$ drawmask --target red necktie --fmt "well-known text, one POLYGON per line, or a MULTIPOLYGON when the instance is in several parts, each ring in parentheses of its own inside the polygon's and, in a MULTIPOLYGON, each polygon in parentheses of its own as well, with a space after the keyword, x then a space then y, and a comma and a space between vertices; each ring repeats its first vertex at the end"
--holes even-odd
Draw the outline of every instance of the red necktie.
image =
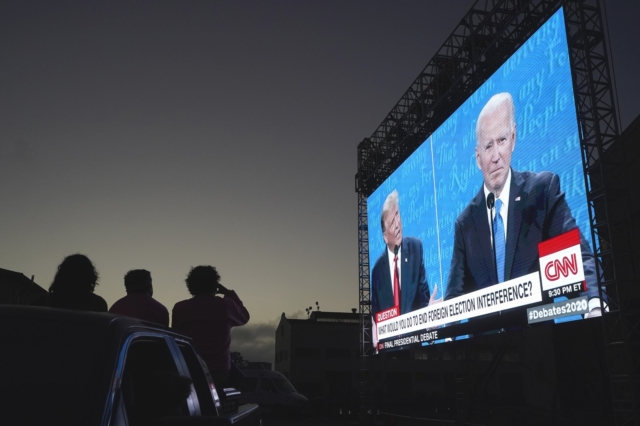
POLYGON ((394 256, 394 273, 393 277, 394 295, 394 305, 399 307, 400 305, 400 290, 399 277, 397 265, 397 256, 394 256))

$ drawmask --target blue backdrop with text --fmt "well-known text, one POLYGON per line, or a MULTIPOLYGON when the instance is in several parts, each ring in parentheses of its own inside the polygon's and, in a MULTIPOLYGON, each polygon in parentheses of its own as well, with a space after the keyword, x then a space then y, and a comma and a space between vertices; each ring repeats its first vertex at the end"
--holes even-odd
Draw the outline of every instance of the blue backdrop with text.
POLYGON ((503 92, 510 92, 515 102, 517 131, 515 148, 511 165, 514 170, 551 171, 558 174, 567 202, 584 236, 591 241, 586 195, 567 43, 562 9, 560 9, 513 55, 394 172, 367 200, 370 267, 384 253, 385 247, 380 222, 382 206, 387 195, 396 189, 399 193, 399 201, 404 236, 414 236, 422 241, 424 248, 424 260, 431 292, 437 284, 439 298, 444 292, 450 269, 455 220, 468 203, 482 187, 482 176, 475 159, 475 132, 476 120, 481 109, 493 95, 503 92))

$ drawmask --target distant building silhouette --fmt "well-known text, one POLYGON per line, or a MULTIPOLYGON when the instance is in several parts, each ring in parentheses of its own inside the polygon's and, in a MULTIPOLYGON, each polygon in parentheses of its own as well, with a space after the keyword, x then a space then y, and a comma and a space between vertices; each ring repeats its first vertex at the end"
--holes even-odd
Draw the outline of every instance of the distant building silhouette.
MULTIPOLYGON (((479 415, 487 415, 495 407, 516 411, 524 407, 551 410, 561 401, 586 409, 602 396, 596 392, 596 396, 580 402, 566 400, 572 393, 563 388, 555 378, 561 377, 586 389, 594 385, 603 385, 600 374, 587 374, 588 367, 593 367, 593 358, 577 356, 594 345, 593 328, 599 327, 597 322, 584 321, 573 324, 563 324, 565 332, 557 328, 541 327, 516 332, 492 334, 454 342, 386 352, 369 357, 367 367, 377 408, 380 412, 429 418, 451 419, 459 404, 471 404, 479 415)), ((275 337, 275 370, 286 376, 300 393, 307 397, 316 411, 337 414, 357 410, 362 360, 360 356, 360 314, 313 311, 308 319, 288 319, 283 312, 275 337)))
POLYGON ((298 391, 312 401, 316 399, 330 399, 337 404, 354 409, 357 405, 358 384, 357 379, 361 362, 359 356, 359 341, 360 323, 359 314, 334 312, 312 311, 308 319, 288 319, 283 312, 276 334, 275 370, 287 377, 298 391))
POLYGON ((31 305, 38 299, 47 294, 47 291, 21 273, 0 268, 0 304, 31 305))
POLYGON ((231 359, 232 364, 233 364, 240 369, 261 369, 272 370, 272 363, 266 362, 255 362, 244 359, 240 352, 234 351, 230 353, 231 359))

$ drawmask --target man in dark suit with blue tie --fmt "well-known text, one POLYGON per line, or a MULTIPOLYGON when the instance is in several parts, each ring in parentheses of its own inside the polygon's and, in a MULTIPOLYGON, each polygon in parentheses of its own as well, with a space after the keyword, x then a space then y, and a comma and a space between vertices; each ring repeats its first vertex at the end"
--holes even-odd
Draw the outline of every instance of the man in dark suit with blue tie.
MULTIPOLYGON (((566 202, 564 193, 560 188, 559 176, 550 172, 519 172, 511 169, 510 164, 516 141, 515 107, 510 93, 499 93, 491 98, 483 108, 477 120, 476 131, 477 144, 475 150, 477 164, 483 174, 484 185, 456 220, 453 252, 445 299, 450 299, 492 285, 525 275, 539 270, 538 243, 578 227, 566 202), (487 198, 495 198, 495 209, 487 208, 487 198), (491 236, 492 221, 495 239, 491 236), (495 259, 492 245, 495 240, 495 259)), ((589 316, 600 316, 601 310, 597 287, 594 257, 584 237, 579 235, 587 290, 581 294, 589 297, 589 316)))
MULTIPOLYGON (((430 295, 423 258, 423 249, 421 241, 414 237, 402 237, 402 224, 399 209, 398 191, 394 190, 386 199, 383 205, 381 217, 381 226, 386 247, 384 251, 375 263, 372 272, 372 313, 376 313, 398 305, 401 315, 429 305, 430 295)), ((438 292, 436 287, 434 293, 438 292)))

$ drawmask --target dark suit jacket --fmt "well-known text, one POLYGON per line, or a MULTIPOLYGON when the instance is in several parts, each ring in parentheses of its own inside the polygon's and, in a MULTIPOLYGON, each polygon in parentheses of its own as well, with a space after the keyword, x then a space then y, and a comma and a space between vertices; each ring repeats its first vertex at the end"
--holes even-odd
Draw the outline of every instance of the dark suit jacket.
MULTIPOLYGON (((539 271, 538 243, 576 228, 576 223, 566 202, 564 193, 560 188, 559 176, 550 172, 519 172, 512 170, 507 228, 507 236, 505 256, 505 281, 534 272, 539 271)), ((498 283, 490 237, 491 232, 486 209, 486 202, 483 187, 459 216, 455 224, 454 244, 449 278, 444 299, 449 299, 498 283)), ((583 295, 598 297, 594 257, 581 233, 581 247, 587 290, 583 295)))
MULTIPOLYGON (((414 237, 403 237, 401 247, 401 256, 398 260, 400 270, 401 288, 400 313, 404 314, 428 305, 430 297, 423 257, 423 249, 421 241, 414 237)), ((376 313, 390 308, 394 306, 391 275, 386 245, 385 250, 375 263, 372 274, 372 313, 376 313)))

